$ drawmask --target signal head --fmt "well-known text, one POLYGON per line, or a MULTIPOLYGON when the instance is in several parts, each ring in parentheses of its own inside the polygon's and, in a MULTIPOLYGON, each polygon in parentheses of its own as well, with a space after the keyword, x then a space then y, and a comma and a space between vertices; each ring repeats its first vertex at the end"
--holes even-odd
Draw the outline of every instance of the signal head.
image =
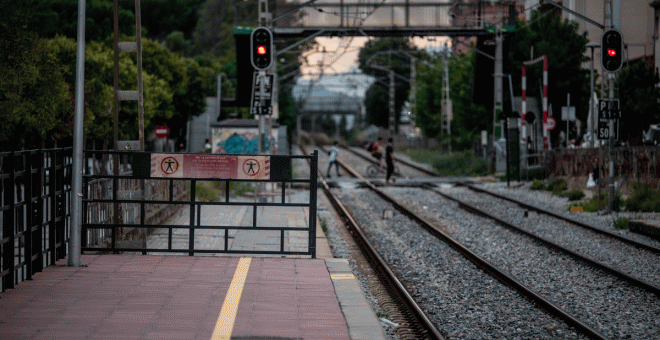
POLYGON ((268 28, 260 27, 254 30, 251 35, 251 61, 254 68, 260 70, 264 70, 270 67, 273 61, 272 32, 268 28))
POLYGON ((606 71, 615 72, 619 70, 622 66, 623 38, 621 32, 615 29, 611 29, 604 31, 601 40, 601 49, 602 47, 601 60, 602 66, 606 71))

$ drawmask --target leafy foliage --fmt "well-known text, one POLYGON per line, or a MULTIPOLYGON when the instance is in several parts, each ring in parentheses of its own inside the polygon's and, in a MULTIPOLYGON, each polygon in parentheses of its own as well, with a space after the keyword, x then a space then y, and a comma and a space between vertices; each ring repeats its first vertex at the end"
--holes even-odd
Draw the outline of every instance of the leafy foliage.
POLYGON ((646 183, 635 183, 633 186, 633 193, 626 199, 624 203, 626 210, 630 211, 653 212, 660 212, 660 190, 655 189, 646 183))
POLYGON ((624 230, 629 228, 630 221, 632 220, 631 218, 621 217, 620 217, 615 220, 614 219, 613 226, 614 228, 620 230, 624 230))
POLYGON ((479 176, 488 174, 488 167, 487 163, 483 158, 475 156, 471 151, 457 152, 446 154, 438 150, 421 150, 411 150, 407 154, 415 161, 432 165, 435 171, 439 174, 445 176, 479 176))
POLYGON ((212 0, 206 0, 199 12, 199 19, 192 36, 192 50, 193 54, 209 55, 218 56, 236 55, 236 51, 233 34, 234 30, 234 26, 253 26, 257 21, 257 1, 212 0))
MULTIPOLYGON (((508 56, 509 61, 505 66, 505 73, 514 75, 515 79, 513 83, 514 93, 521 94, 521 71, 523 62, 544 55, 548 56, 548 104, 556 115, 566 103, 567 94, 571 93, 571 105, 576 107, 577 120, 586 121, 588 113, 589 89, 589 71, 582 68, 582 64, 589 60, 584 54, 588 40, 586 32, 578 33, 578 24, 567 20, 562 21, 560 16, 553 11, 543 12, 534 11, 530 19, 524 27, 523 22, 519 22, 514 33, 505 38, 509 40, 510 46, 508 56), (533 57, 529 54, 533 48, 533 57)), ((541 90, 543 66, 539 64, 527 67, 527 96, 542 97, 541 90)), ((556 139, 561 129, 551 130, 551 138, 556 139)))
POLYGON ((0 67, 3 71, 0 75, 0 119, 3 123, 0 127, 0 140, 5 150, 25 147, 26 146, 35 147, 41 146, 47 137, 61 134, 67 131, 72 121, 70 91, 65 79, 66 67, 59 63, 50 43, 41 39, 35 34, 25 29, 30 16, 22 8, 8 1, 1 1, 0 6, 0 45, 4 47, 0 57, 0 67))
MULTIPOLYGON (((480 131, 488 128, 490 119, 484 107, 476 104, 472 99, 472 79, 474 72, 474 52, 450 57, 448 62, 450 95, 452 101, 453 111, 452 131, 450 139, 453 150, 466 150, 471 148, 480 131)), ((426 136, 441 139, 441 96, 443 75, 441 71, 443 62, 443 57, 436 57, 429 61, 436 67, 432 68, 420 63, 418 67, 417 114, 417 125, 421 127, 426 136)))
POLYGON ((561 193, 558 195, 565 197, 569 199, 569 201, 576 201, 582 199, 585 195, 583 191, 577 188, 575 188, 561 193))
POLYGON ((530 190, 545 190, 546 187, 544 182, 540 180, 536 179, 534 179, 530 187, 530 190))
MULTIPOLYGON (((390 70, 394 70, 395 75, 408 79, 410 74, 410 59, 407 53, 420 58, 421 52, 406 38, 379 38, 366 43, 359 53, 358 59, 359 67, 364 73, 373 75, 376 80, 367 91, 365 100, 366 122, 389 129, 389 106, 390 70)), ((395 76, 394 110, 395 114, 395 131, 398 127, 400 115, 404 102, 409 99, 410 83, 395 76)))
MULTIPOLYGON (((569 205, 569 209, 574 206, 583 207, 584 212, 595 212, 599 211, 599 207, 604 208, 608 206, 609 199, 608 198, 608 194, 606 190, 601 190, 600 202, 597 195, 592 196, 587 202, 575 203, 569 205)), ((617 192, 614 199, 614 211, 620 211, 623 201, 619 194, 617 192)))
POLYGON ((627 140, 630 138, 634 138, 641 142, 642 136, 642 132, 648 128, 650 124, 660 123, 660 89, 656 85, 660 82, 660 78, 657 72, 654 72, 653 68, 648 68, 644 63, 638 62, 622 70, 617 79, 616 86, 619 90, 620 105, 622 112, 622 117, 620 121, 620 140, 627 140))

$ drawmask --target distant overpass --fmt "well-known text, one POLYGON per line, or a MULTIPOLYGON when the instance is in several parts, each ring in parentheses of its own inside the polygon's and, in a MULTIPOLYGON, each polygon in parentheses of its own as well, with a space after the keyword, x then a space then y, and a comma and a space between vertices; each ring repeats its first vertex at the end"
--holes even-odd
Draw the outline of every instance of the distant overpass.
MULTIPOLYGON (((301 38, 313 35, 331 37, 354 36, 389 36, 394 37, 417 36, 471 36, 489 34, 480 24, 483 7, 488 7, 484 4, 461 1, 397 0, 277 0, 275 6, 275 14, 272 19, 274 33, 279 38, 301 38)), ((506 10, 507 2, 502 2, 505 6, 497 5, 506 10)))

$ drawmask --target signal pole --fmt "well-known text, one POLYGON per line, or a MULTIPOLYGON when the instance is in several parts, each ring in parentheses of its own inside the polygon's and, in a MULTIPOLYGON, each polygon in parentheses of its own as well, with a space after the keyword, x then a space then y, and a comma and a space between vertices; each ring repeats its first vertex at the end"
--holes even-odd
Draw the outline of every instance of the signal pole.
POLYGON ((392 138, 395 133, 395 89, 394 74, 394 70, 390 68, 389 75, 389 84, 390 82, 389 91, 389 118, 388 122, 389 128, 389 133, 392 138))
MULTIPOLYGON (((614 120, 610 118, 609 123, 609 179, 608 184, 609 188, 608 203, 608 212, 612 212, 614 210, 615 194, 614 171, 614 120)), ((604 0, 604 21, 605 25, 612 29, 618 30, 620 21, 620 5, 619 0, 604 0)), ((608 83, 610 104, 614 101, 615 97, 614 88, 614 82, 616 75, 617 70, 608 72, 608 83)), ((605 41, 602 41, 602 49, 601 54, 606 57, 609 53, 608 48, 604 45, 605 41)), ((622 50, 616 51, 615 48, 615 53, 620 55, 621 61, 623 57, 622 50)), ((623 37, 621 36, 620 40, 620 45, 623 45, 623 37)))
MULTIPOLYGON (((496 170, 495 134, 496 128, 497 117, 502 111, 502 107, 503 94, 502 87, 503 67, 502 63, 503 55, 503 39, 499 23, 495 35, 495 54, 494 77, 494 95, 493 118, 493 129, 492 142, 490 146, 491 154, 491 170, 494 174, 496 170)), ((506 133, 501 129, 502 134, 506 133)))

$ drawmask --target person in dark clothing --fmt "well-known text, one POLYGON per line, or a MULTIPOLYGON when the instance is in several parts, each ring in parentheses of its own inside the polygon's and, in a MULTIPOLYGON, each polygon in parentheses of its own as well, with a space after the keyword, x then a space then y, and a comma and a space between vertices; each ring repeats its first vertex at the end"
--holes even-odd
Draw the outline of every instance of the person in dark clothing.
POLYGON ((389 180, 392 175, 394 171, 393 143, 393 139, 389 137, 388 142, 388 144, 386 148, 385 156, 385 160, 387 167, 386 183, 389 183, 389 180))

